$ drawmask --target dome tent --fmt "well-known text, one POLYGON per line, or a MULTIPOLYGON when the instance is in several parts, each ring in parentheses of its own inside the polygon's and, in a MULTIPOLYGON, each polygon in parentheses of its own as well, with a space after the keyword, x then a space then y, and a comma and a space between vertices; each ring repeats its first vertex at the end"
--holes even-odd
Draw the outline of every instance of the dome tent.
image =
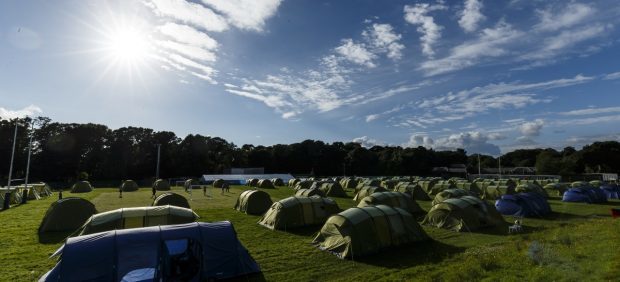
POLYGON ((425 218, 422 224, 430 225, 459 232, 462 231, 473 231, 483 227, 488 227, 492 226, 505 225, 505 221, 495 208, 494 206, 474 196, 465 196, 460 198, 447 199, 433 206, 425 218))
POLYGON ((215 188, 222 188, 223 184, 224 186, 225 181, 222 179, 217 179, 213 181, 212 186, 215 188))
POLYGON ((211 223, 192 223, 176 225, 159 226, 111 231, 70 238, 52 256, 61 255, 58 263, 38 281, 44 282, 77 281, 211 281, 232 278, 259 272, 260 268, 239 240, 232 224, 228 221, 211 223))
POLYGON ((545 197, 539 193, 531 192, 526 193, 520 193, 512 195, 503 195, 495 202, 495 206, 498 212, 504 215, 509 215, 523 217, 540 217, 545 216, 551 213, 551 208, 545 197))
POLYGON ((178 194, 170 192, 166 192, 156 197, 152 204, 152 206, 161 206, 170 205, 185 208, 190 208, 189 204, 186 198, 178 194))
POLYGON ((400 182, 394 189, 394 191, 399 192, 405 193, 411 196, 415 200, 430 201, 431 199, 422 188, 420 185, 411 183, 412 184, 407 184, 411 182, 400 182))
POLYGON ((386 248, 399 246, 421 241, 429 240, 428 236, 416 221, 412 215, 400 208, 394 208, 384 205, 359 208, 351 208, 330 217, 313 240, 313 242, 319 249, 331 252, 340 258, 353 258, 378 252, 386 248))
POLYGON ((200 182, 198 180, 189 178, 185 181, 183 185, 185 190, 189 190, 193 185, 199 185, 200 182))
POLYGON ((53 203, 47 210, 39 227, 38 233, 62 231, 74 231, 81 227, 92 215, 97 213, 95 206, 87 200, 75 197, 67 197, 59 200, 53 203))
POLYGON ((91 185, 88 181, 78 181, 73 185, 71 189, 71 193, 84 193, 91 192, 93 188, 91 185))
POLYGON ((456 186, 453 182, 445 180, 442 180, 433 185, 429 192, 428 191, 428 195, 432 197, 445 190, 450 189, 454 189, 457 187, 456 186))
POLYGON ((616 184, 604 184, 599 188, 606 194, 607 198, 608 199, 620 199, 620 187, 616 184))
POLYGON ((139 207, 127 208, 123 208, 96 214, 90 217, 85 224, 81 227, 79 235, 84 235, 107 231, 163 225, 183 224, 193 222, 200 217, 190 209, 167 205, 165 206, 139 207))
POLYGON ((318 189, 300 189, 296 191, 295 196, 300 196, 309 197, 313 196, 326 197, 324 192, 322 190, 318 189))
POLYGON ((275 188, 274 184, 268 179, 260 179, 257 184, 258 189, 259 188, 263 188, 270 189, 275 188))
POLYGON ((398 192, 376 192, 368 196, 367 196, 360 201, 357 207, 363 208, 361 207, 384 205, 389 206, 395 208, 400 208, 406 211, 411 214, 415 217, 420 216, 424 216, 426 213, 410 196, 404 193, 398 192))
POLYGON ((297 185, 296 184, 300 182, 302 180, 295 178, 293 178, 288 181, 288 186, 292 188, 293 188, 297 185))
POLYGON ((560 183, 548 183, 550 184, 546 184, 543 188, 547 193, 550 196, 563 196, 563 195, 568 188, 567 189, 567 185, 560 183))
POLYGON ((322 191, 325 195, 325 196, 334 197, 347 197, 346 193, 342 187, 338 182, 335 182, 331 183, 322 183, 318 189, 322 191))
POLYGON ((461 189, 447 189, 437 194, 432 202, 433 207, 434 205, 444 201, 444 200, 452 198, 459 198, 465 196, 473 196, 469 191, 461 189))
POLYGON ((258 187, 257 186, 259 180, 255 178, 250 178, 252 179, 247 179, 246 182, 246 186, 254 187, 258 187))
POLYGON ((585 187, 573 188, 568 189, 563 195, 562 201, 567 202, 574 202, 595 203, 602 203, 607 202, 607 196, 602 189, 594 188, 590 186, 583 186, 585 187))
POLYGON ((275 202, 263 216, 259 224, 273 230, 284 230, 292 228, 314 225, 323 224, 328 217, 340 211, 336 202, 331 199, 314 196, 312 197, 300 197, 294 196, 275 202))
POLYGON ((352 178, 345 178, 341 180, 340 183, 344 190, 345 189, 355 189, 356 185, 357 187, 358 182, 356 179, 352 178))
POLYGON ((139 188, 136 182, 132 180, 125 180, 121 185, 120 190, 124 192, 127 192, 138 191, 139 188))
POLYGON ((603 181, 599 180, 593 180, 589 182, 589 186, 590 185, 595 188, 598 188, 604 184, 603 181))
POLYGON ((381 180, 377 179, 365 179, 361 181, 358 181, 357 185, 355 188, 355 193, 358 193, 362 188, 370 186, 375 187, 380 187, 381 183, 381 180))
POLYGON ((524 184, 519 184, 515 189, 515 193, 536 193, 540 194, 546 198, 550 197, 549 196, 547 192, 540 186, 538 184, 530 183, 522 183, 524 184))
POLYGON ((170 185, 168 181, 163 179, 159 179, 154 182, 153 187, 158 191, 170 191, 170 185))
POLYGON ((294 187, 295 190, 304 189, 310 189, 310 187, 315 183, 312 181, 304 180, 296 183, 294 187))
POLYGON ((510 186, 504 185, 489 185, 484 188, 481 198, 485 200, 495 200, 499 199, 502 195, 510 194, 514 194, 515 193, 514 189, 510 186))
POLYGON ((363 187, 358 191, 353 199, 354 201, 359 203, 363 198, 372 194, 376 192, 386 192, 387 190, 381 187, 373 186, 366 186, 364 187, 363 187))
POLYGON ((239 211, 244 212, 247 214, 256 215, 261 215, 265 213, 270 207, 273 203, 271 199, 269 194, 263 191, 257 190, 247 190, 242 192, 238 198, 234 208, 239 211))
POLYGON ((476 182, 460 181, 459 180, 456 184, 456 188, 466 190, 477 196, 481 195, 482 193, 482 191, 476 182))

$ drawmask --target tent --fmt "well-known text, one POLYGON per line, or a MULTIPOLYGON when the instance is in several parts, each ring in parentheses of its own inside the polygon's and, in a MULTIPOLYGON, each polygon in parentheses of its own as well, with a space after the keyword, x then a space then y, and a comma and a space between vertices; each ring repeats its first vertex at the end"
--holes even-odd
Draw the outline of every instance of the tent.
POLYGON ((400 208, 406 211, 416 217, 419 216, 424 216, 426 213, 410 196, 404 193, 398 192, 376 192, 368 196, 367 196, 360 201, 357 207, 364 208, 362 207, 384 205, 389 206, 395 208, 400 208))
POLYGON ((440 181, 435 184, 432 187, 428 193, 428 195, 432 197, 445 190, 450 189, 454 189, 457 187, 456 186, 453 182, 449 181, 440 181))
POLYGON ((139 188, 136 182, 132 180, 125 180, 121 185, 120 189, 124 192, 138 191, 139 188))
POLYGON ((430 194, 431 190, 435 184, 439 181, 439 180, 435 178, 433 179, 432 179, 420 181, 418 183, 424 190, 427 194, 430 194))
POLYGON ((146 227, 152 226, 180 224, 194 222, 199 216, 190 209, 167 205, 165 206, 137 207, 127 208, 123 208, 96 214, 90 217, 85 224, 81 227, 79 235, 84 235, 113 230, 146 227))
POLYGON ((365 179, 363 180, 358 182, 357 186, 355 188, 355 193, 358 193, 360 189, 370 186, 376 187, 380 187, 381 185, 381 180, 377 179, 365 179))
POLYGON ((310 188, 314 183, 313 181, 305 180, 301 181, 301 180, 295 184, 294 188, 295 190, 304 189, 310 189, 310 188))
POLYGON ((462 189, 447 189, 437 194, 432 202, 432 205, 434 205, 444 201, 444 200, 452 198, 459 198, 465 196, 469 196, 467 195, 474 196, 469 191, 462 189))
POLYGON ((10 201, 9 199, 10 204, 20 204, 22 200, 22 196, 21 192, 20 194, 18 189, 12 189, 4 188, 0 188, 0 199, 3 203, 4 201, 4 199, 7 192, 8 191, 10 199, 10 201))
POLYGON ((238 198, 234 208, 239 211, 254 215, 261 215, 265 213, 270 207, 273 203, 271 199, 269 194, 263 191, 257 190, 247 190, 242 192, 238 198))
POLYGON ((50 196, 52 195, 52 191, 50 186, 47 184, 42 182, 40 183, 35 183, 28 185, 31 186, 37 191, 37 192, 39 196, 44 197, 50 196))
POLYGON ((312 196, 326 197, 325 193, 322 190, 318 189, 300 189, 296 191, 295 196, 311 197, 312 196))
POLYGON ((91 185, 88 181, 78 181, 73 185, 71 189, 71 193, 84 193, 91 192, 93 188, 91 185))
POLYGON ((111 231, 70 238, 52 256, 60 255, 59 262, 38 281, 210 281, 235 277, 260 272, 260 268, 239 240, 232 224, 228 221, 211 223, 192 223, 177 225, 169 225, 111 231))
POLYGON ((572 182, 570 186, 573 188, 588 187, 590 187, 591 186, 589 182, 581 181, 574 181, 576 182, 572 182))
POLYGON ((280 178, 272 178, 270 181, 272 182, 274 186, 284 186, 284 181, 280 178))
POLYGON ((551 208, 545 197, 542 194, 534 192, 528 192, 526 193, 520 193, 512 195, 503 195, 495 202, 495 206, 498 212, 504 215, 507 215, 523 217, 540 217, 545 216, 551 213, 551 208))
POLYGON ((620 187, 616 184, 604 184, 600 186, 600 188, 606 195, 608 200, 609 199, 620 199, 620 187))
POLYGON ((333 197, 347 197, 346 193, 342 187, 338 182, 335 182, 331 183, 324 183, 320 185, 319 190, 320 190, 326 195, 324 196, 333 197))
POLYGON ((390 247, 395 247, 430 239, 412 215, 400 208, 394 208, 384 205, 359 208, 351 208, 330 217, 313 240, 313 244, 317 245, 319 249, 331 252, 340 258, 349 258, 354 259, 359 256, 369 255, 390 247))
POLYGON ((163 179, 159 179, 154 182, 153 187, 158 191, 168 191, 171 189, 168 181, 163 179))
POLYGON ((393 179, 391 180, 385 180, 381 182, 381 187, 385 188, 387 190, 393 190, 395 187, 399 182, 398 180, 393 180, 393 179))
POLYGON ((457 189, 463 189, 469 191, 475 195, 478 196, 482 194, 482 190, 478 185, 476 182, 460 181, 459 181, 455 184, 457 189))
POLYGON ((199 181, 195 179, 187 179, 184 183, 184 188, 186 191, 190 189, 192 185, 199 185, 199 181))
POLYGON ((253 178, 251 178, 246 180, 246 186, 254 187, 258 187, 257 186, 259 179, 253 178))
POLYGON ((310 197, 300 197, 294 196, 275 202, 263 216, 258 223, 270 229, 286 230, 287 229, 312 225, 323 224, 328 217, 340 211, 336 202, 331 199, 316 196, 310 197))
POLYGON ((459 232, 462 231, 473 231, 483 227, 496 226, 506 224, 501 214, 496 210, 494 206, 474 196, 465 196, 460 198, 447 199, 442 202, 435 205, 430 210, 422 223, 440 228, 448 229, 459 232))
POLYGON ((548 195, 553 196, 563 196, 564 192, 568 189, 567 186, 567 185, 560 183, 548 183, 550 184, 546 184, 543 188, 547 193, 548 195))
POLYGON ((514 194, 515 193, 514 189, 510 186, 502 185, 489 185, 484 188, 481 198, 485 200, 495 200, 499 199, 502 195, 510 194, 514 194))
POLYGON ((567 202, 574 202, 595 203, 602 203, 607 202, 607 196, 602 189, 594 188, 590 186, 585 186, 577 188, 571 188, 566 191, 563 195, 562 201, 567 202))
POLYGON ((341 180, 340 183, 344 190, 345 189, 355 189, 356 185, 357 187, 358 182, 356 179, 352 178, 345 178, 341 180))
POLYGON ((601 180, 593 180, 589 182, 590 185, 595 188, 598 188, 604 184, 601 180))
POLYGON ((515 193, 538 193, 548 199, 549 195, 540 185, 532 183, 523 183, 518 185, 515 189, 515 193))
POLYGON ((217 179, 213 181, 212 186, 215 188, 222 188, 223 184, 224 186, 225 181, 222 179, 217 179))
POLYGON ((387 190, 381 187, 375 186, 365 186, 358 190, 358 191, 353 199, 354 201, 359 203, 363 198, 372 194, 376 192, 386 192, 387 190))
POLYGON ((299 183, 302 180, 294 178, 292 179, 290 179, 288 183, 288 186, 292 188, 294 188, 298 182, 299 183))
POLYGON ((97 213, 95 206, 87 200, 75 197, 67 197, 54 202, 47 210, 39 227, 38 233, 62 231, 73 231, 79 228, 93 215, 97 213))
POLYGON ((260 179, 257 184, 257 187, 260 188, 275 188, 274 184, 268 179, 260 179))
POLYGON ((394 189, 394 191, 399 192, 405 193, 411 196, 415 200, 430 201, 431 199, 422 188, 420 185, 416 184, 412 184, 406 185, 406 183, 411 183, 409 182, 401 182, 401 184, 397 185, 394 189))
POLYGON ((186 198, 178 194, 170 192, 166 192, 156 197, 152 204, 152 206, 161 206, 170 205, 185 208, 190 208, 189 204, 186 198))

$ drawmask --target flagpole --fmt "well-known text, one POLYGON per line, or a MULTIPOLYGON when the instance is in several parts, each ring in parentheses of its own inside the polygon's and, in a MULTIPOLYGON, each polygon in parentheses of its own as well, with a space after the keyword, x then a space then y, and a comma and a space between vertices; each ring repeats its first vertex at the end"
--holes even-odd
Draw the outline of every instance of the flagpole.
POLYGON ((3 204, 3 209, 7 209, 10 208, 10 199, 12 176, 13 165, 15 152, 16 143, 18 127, 18 119, 16 119, 15 122, 15 127, 13 143, 12 150, 10 166, 8 178, 7 191, 5 194, 5 200, 3 204))

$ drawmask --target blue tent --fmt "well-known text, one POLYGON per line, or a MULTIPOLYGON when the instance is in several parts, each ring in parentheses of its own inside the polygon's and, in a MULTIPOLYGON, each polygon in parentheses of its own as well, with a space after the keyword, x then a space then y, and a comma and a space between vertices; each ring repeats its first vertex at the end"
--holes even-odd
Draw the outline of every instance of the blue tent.
POLYGON ((607 199, 620 199, 620 186, 619 186, 616 184, 603 184, 600 188, 606 195, 607 199))
POLYGON ((575 202, 596 203, 603 203, 607 201, 607 196, 602 189, 595 188, 588 186, 582 186, 584 187, 572 188, 564 193, 562 201, 567 202, 575 202))
POLYGON ((38 281, 167 281, 174 277, 180 281, 201 281, 230 278, 252 273, 260 272, 260 268, 237 238, 234 228, 229 221, 212 223, 195 222, 186 224, 150 227, 109 231, 71 238, 51 256, 61 255, 57 265, 38 281))
POLYGON ((528 192, 526 193, 522 193, 510 195, 503 195, 496 201, 495 206, 498 211, 499 212, 504 215, 508 215, 526 217, 544 216, 551 213, 551 208, 544 196, 538 193, 532 192, 528 192))

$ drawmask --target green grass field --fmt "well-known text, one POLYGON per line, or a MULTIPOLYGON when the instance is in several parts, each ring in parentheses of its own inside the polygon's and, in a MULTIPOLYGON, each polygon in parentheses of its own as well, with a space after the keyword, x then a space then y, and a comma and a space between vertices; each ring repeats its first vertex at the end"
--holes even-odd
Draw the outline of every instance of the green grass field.
MULTIPOLYGON (((209 222, 227 220, 232 222, 241 241, 262 268, 264 280, 273 281, 320 281, 327 280, 350 281, 395 280, 404 281, 469 281, 473 280, 532 281, 620 281, 620 219, 614 221, 610 215, 610 207, 620 207, 619 200, 600 205, 561 202, 558 198, 550 200, 554 214, 546 219, 524 219, 525 232, 517 235, 507 235, 505 230, 481 230, 475 233, 456 233, 427 226, 423 227, 433 240, 426 242, 387 250, 381 253, 353 261, 339 259, 333 255, 319 250, 310 244, 314 235, 322 226, 317 226, 286 232, 269 230, 257 224, 260 217, 243 214, 233 209, 238 195, 247 188, 242 186, 233 186, 229 192, 223 195, 216 189, 212 189, 212 198, 204 197, 201 191, 195 191, 190 204, 202 221, 209 222), (527 253, 533 242, 541 246, 541 255, 534 261, 527 253)), ((56 260, 47 258, 63 243, 41 243, 37 233, 37 229, 49 205, 58 198, 56 194, 50 198, 35 201, 0 212, 0 281, 33 281, 54 266, 56 260)), ((143 188, 136 192, 126 192, 120 200, 116 189, 99 189, 83 194, 62 193, 66 197, 74 196, 86 198, 95 204, 99 212, 125 207, 148 206, 152 202, 150 189, 143 188)), ((293 195, 294 191, 286 186, 275 189, 262 189, 269 193, 274 201, 293 195)), ((355 205, 351 198, 335 198, 341 208, 345 209, 355 205)), ((427 211, 430 207, 430 202, 419 201, 420 205, 427 211)), ((174 191, 189 198, 182 188, 174 187, 174 191)), ((513 218, 507 217, 507 221, 512 222, 513 218)))

